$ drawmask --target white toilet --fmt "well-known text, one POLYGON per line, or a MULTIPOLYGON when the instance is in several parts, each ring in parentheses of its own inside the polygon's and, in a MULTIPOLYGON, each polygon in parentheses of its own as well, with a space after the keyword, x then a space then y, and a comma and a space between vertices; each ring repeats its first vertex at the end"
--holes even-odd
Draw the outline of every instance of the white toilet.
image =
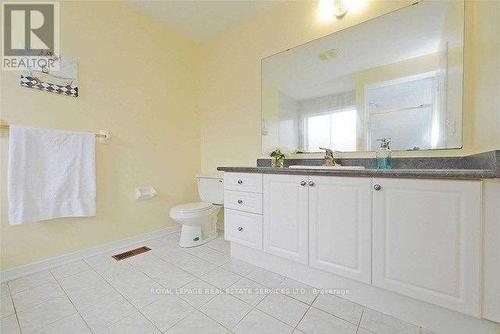
POLYGON ((202 202, 197 202, 178 205, 171 208, 169 216, 182 226, 179 245, 182 247, 193 247, 201 245, 217 237, 217 231, 216 226, 218 213, 223 203, 223 177, 219 174, 207 174, 203 175, 196 175, 199 196, 202 202))

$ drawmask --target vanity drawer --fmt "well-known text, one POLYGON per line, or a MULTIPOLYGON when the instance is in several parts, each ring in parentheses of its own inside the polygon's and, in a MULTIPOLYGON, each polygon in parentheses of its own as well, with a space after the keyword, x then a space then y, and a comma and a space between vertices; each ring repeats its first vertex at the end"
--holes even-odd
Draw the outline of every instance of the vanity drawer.
POLYGON ((262 174, 244 173, 224 173, 224 188, 230 190, 242 191, 249 192, 258 193, 262 193, 262 174))
POLYGON ((262 215, 238 211, 230 209, 225 209, 224 223, 225 227, 224 231, 225 239, 234 242, 250 247, 258 249, 262 249, 262 215))
POLYGON ((238 210, 253 213, 262 214, 262 194, 258 193, 243 192, 239 191, 234 191, 226 190, 224 193, 224 207, 226 208, 238 210))

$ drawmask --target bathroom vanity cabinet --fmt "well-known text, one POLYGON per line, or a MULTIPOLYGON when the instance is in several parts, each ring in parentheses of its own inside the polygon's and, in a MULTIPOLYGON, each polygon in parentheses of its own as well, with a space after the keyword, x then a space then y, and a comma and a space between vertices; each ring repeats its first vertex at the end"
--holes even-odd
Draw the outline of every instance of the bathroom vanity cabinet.
POLYGON ((481 293, 482 229, 481 206, 482 180, 403 179, 301 175, 225 173, 225 239, 313 268, 477 317, 481 316, 481 293), (262 206, 255 204, 261 199, 262 206))

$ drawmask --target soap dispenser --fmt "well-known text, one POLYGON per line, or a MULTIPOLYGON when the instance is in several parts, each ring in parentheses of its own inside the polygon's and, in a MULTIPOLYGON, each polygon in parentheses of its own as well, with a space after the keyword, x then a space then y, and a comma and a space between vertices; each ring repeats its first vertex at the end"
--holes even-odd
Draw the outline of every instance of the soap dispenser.
POLYGON ((392 153, 390 148, 390 144, 391 138, 382 138, 376 140, 380 142, 380 146, 376 153, 377 170, 378 169, 392 169, 392 153))

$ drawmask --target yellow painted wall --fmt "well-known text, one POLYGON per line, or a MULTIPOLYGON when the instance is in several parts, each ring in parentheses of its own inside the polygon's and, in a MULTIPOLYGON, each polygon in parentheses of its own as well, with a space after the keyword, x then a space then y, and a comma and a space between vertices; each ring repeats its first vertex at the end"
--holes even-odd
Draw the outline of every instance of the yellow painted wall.
POLYGON ((474 148, 478 151, 484 151, 500 149, 500 1, 476 1, 472 9, 473 33, 473 49, 478 51, 474 53, 471 80, 475 86, 472 104, 474 112, 474 120, 473 124, 474 130, 473 142, 474 148))
MULTIPOLYGON (((213 170, 218 166, 255 165, 255 159, 261 157, 261 138, 260 134, 261 102, 260 62, 262 58, 389 12, 409 5, 412 1, 367 1, 365 7, 348 13, 344 18, 326 23, 318 21, 317 10, 317 1, 290 1, 270 8, 259 16, 237 28, 223 34, 209 44, 205 52, 203 81, 201 97, 201 157, 202 169, 208 171, 213 170)), ((472 60, 475 56, 482 72, 493 71, 498 59, 498 51, 492 47, 489 53, 484 55, 481 49, 469 48, 465 50, 464 117, 465 130, 462 149, 412 152, 396 152, 395 156, 445 156, 462 155, 500 147, 500 140, 494 138, 498 131, 494 132, 494 125, 485 125, 497 117, 498 113, 486 100, 495 98, 494 87, 489 83, 483 82, 489 87, 488 91, 477 92, 483 88, 474 85, 479 79, 472 80, 472 60), (475 94, 483 96, 483 102, 472 102, 475 94), (473 132, 474 117, 482 119, 473 132), (488 65, 483 60, 484 56, 489 58, 488 65), (483 127, 487 128, 487 133, 482 133, 483 127)), ((486 15, 476 12, 481 18, 472 19, 472 7, 490 8, 495 5, 493 1, 477 1, 482 4, 466 2, 466 23, 465 44, 469 45, 475 29, 490 30, 486 40, 490 41, 493 33, 491 24, 498 29, 498 20, 497 12, 486 15), (482 25, 477 24, 483 19, 482 25)), ((373 156, 373 153, 351 153, 344 156, 373 156)), ((498 80, 498 72, 487 76, 491 81, 498 80)))
POLYGON ((4 134, 0 137, 1 153, 1 270, 73 251, 160 229, 175 224, 168 217, 169 208, 173 205, 197 198, 194 175, 200 169, 198 95, 198 84, 200 75, 199 48, 187 38, 166 29, 124 3, 114 2, 73 1, 61 3, 61 54, 78 58, 80 94, 78 98, 65 97, 19 86, 19 73, 1 71, 1 120, 12 124, 86 131, 111 130, 113 137, 109 145, 96 144, 97 172, 97 217, 61 219, 45 222, 10 227, 7 222, 6 170, 8 137, 4 134), (156 198, 146 201, 134 201, 134 187, 152 184, 160 194, 156 198))

